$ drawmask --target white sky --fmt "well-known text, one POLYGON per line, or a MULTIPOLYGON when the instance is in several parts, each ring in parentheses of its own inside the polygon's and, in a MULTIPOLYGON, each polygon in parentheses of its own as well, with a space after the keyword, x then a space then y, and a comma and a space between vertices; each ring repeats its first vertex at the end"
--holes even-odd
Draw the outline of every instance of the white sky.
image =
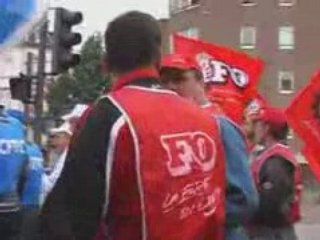
POLYGON ((108 22, 118 15, 126 11, 131 10, 138 10, 147 12, 152 14, 158 18, 163 18, 168 16, 168 0, 50 0, 52 6, 62 6, 67 8, 71 10, 78 10, 83 12, 84 16, 84 21, 79 29, 86 36, 87 36, 97 31, 104 31, 106 27, 108 22))

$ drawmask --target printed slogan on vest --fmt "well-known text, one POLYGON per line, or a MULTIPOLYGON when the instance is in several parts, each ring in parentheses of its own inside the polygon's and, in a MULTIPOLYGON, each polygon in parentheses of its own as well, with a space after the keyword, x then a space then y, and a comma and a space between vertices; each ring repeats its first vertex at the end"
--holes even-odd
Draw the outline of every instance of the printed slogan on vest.
POLYGON ((167 151, 168 160, 166 166, 169 174, 173 177, 181 177, 199 173, 208 173, 208 176, 199 179, 199 180, 187 183, 173 192, 168 192, 162 204, 162 212, 165 214, 177 214, 177 217, 181 220, 185 219, 195 214, 200 213, 205 217, 208 217, 214 214, 220 202, 222 191, 221 189, 212 187, 210 183, 212 180, 211 173, 215 167, 217 152, 215 141, 205 133, 201 132, 195 132, 193 133, 185 133, 161 136, 161 141, 163 148, 167 151))

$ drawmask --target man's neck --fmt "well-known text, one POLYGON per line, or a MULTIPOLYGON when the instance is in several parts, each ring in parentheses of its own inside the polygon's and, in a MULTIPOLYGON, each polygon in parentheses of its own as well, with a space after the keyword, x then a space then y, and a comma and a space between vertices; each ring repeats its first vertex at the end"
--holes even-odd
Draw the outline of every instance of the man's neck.
POLYGON ((269 148, 278 143, 279 142, 274 139, 270 137, 268 137, 265 142, 264 144, 265 148, 269 148))
POLYGON ((58 148, 55 149, 55 153, 59 155, 63 154, 67 149, 68 147, 68 145, 64 146, 62 146, 58 148))
POLYGON ((145 69, 158 71, 155 66, 151 65, 147 66, 142 66, 135 69, 129 70, 131 71, 121 72, 115 72, 111 74, 112 78, 112 79, 116 80, 120 78, 125 77, 133 72, 136 72, 141 70, 145 70, 145 69))
POLYGON ((203 94, 196 96, 194 99, 194 100, 196 103, 196 104, 200 106, 204 106, 210 104, 210 100, 208 98, 205 94, 203 94))
POLYGON ((141 78, 159 78, 159 73, 154 66, 148 66, 146 67, 138 68, 128 72, 124 73, 113 74, 113 80, 112 78, 113 84, 112 91, 113 91, 117 90, 133 81, 133 80, 141 78))

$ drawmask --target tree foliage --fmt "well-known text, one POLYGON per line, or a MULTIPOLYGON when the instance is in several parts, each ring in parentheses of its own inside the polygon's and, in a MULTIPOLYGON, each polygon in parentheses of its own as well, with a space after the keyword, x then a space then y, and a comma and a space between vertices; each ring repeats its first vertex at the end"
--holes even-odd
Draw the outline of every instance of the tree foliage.
POLYGON ((51 114, 56 116, 61 114, 67 109, 78 103, 92 103, 102 92, 102 91, 110 86, 110 79, 101 72, 101 60, 104 55, 101 35, 94 35, 89 37, 82 47, 81 52, 81 63, 75 67, 73 71, 59 76, 57 80, 53 82, 49 89, 48 100, 50 111, 51 114))
POLYGON ((65 109, 68 109, 73 102, 74 100, 74 90, 77 83, 71 74, 67 73, 66 74, 62 74, 58 79, 51 84, 47 98, 49 106, 50 115, 54 116, 58 116, 65 112, 65 109))

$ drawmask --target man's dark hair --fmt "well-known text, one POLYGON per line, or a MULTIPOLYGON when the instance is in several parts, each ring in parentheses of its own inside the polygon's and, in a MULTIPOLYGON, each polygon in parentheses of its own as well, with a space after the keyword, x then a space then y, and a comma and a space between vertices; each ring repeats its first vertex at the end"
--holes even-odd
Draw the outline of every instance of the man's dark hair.
POLYGON ((110 23, 105 34, 106 58, 107 65, 110 72, 123 73, 130 71, 137 68, 159 63, 161 58, 161 32, 157 20, 150 15, 136 11, 132 11, 119 16, 110 23))
POLYGON ((201 71, 197 69, 193 69, 192 71, 193 71, 195 78, 199 81, 204 81, 202 72, 201 71))
POLYGON ((195 69, 189 70, 182 70, 175 68, 167 67, 163 67, 160 72, 161 80, 165 84, 170 82, 177 83, 181 82, 185 80, 184 74, 187 72, 191 71, 194 75, 195 78, 199 81, 203 81, 203 76, 201 71, 195 69))
POLYGON ((161 69, 160 74, 161 82, 165 84, 172 83, 179 83, 183 81, 184 79, 184 75, 185 71, 179 69, 166 67, 161 69))

